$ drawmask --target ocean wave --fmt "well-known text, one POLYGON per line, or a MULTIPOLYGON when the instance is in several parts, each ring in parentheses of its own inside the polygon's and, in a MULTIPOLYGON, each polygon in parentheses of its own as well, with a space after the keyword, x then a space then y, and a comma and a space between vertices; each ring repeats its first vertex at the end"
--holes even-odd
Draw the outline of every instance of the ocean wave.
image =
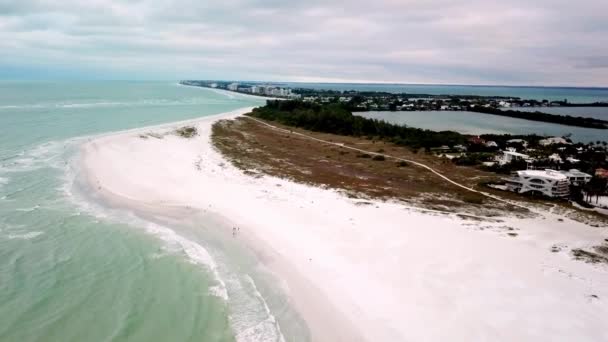
POLYGON ((36 206, 25 208, 16 208, 15 211, 26 212, 31 212, 36 210, 40 208, 40 205, 34 205, 36 206))
POLYGON ((255 284, 254 280, 249 275, 245 275, 246 282, 252 287, 255 297, 259 300, 263 307, 267 317, 256 324, 248 328, 241 331, 237 334, 236 339, 239 342, 249 342, 268 341, 285 342, 285 340, 278 323, 274 315, 272 315, 270 308, 255 284))
POLYGON ((160 239, 172 247, 178 247, 188 256, 188 260, 192 263, 206 267, 212 274, 218 284, 212 287, 216 296, 225 300, 229 299, 226 285, 220 276, 216 262, 205 248, 198 244, 181 236, 171 229, 168 228, 155 223, 149 223, 144 227, 148 233, 160 239))
POLYGON ((12 240, 16 239, 23 240, 29 240, 37 237, 45 233, 38 231, 33 231, 35 232, 31 232, 19 234, 8 234, 8 239, 12 240))
POLYGON ((45 142, 32 148, 18 153, 9 158, 5 158, 0 165, 0 171, 7 172, 26 172, 48 167, 58 169, 64 168, 68 161, 68 156, 70 149, 78 144, 83 138, 73 138, 71 139, 45 142))
POLYGON ((156 237, 163 242, 162 253, 157 253, 152 256, 154 258, 160 258, 165 253, 169 254, 182 253, 187 256, 187 260, 194 264, 201 266, 208 270, 216 283, 214 291, 214 295, 227 301, 229 298, 225 283, 220 276, 216 262, 206 249, 202 246, 193 241, 187 239, 178 234, 173 230, 162 225, 147 221, 134 215, 133 213, 121 210, 107 208, 84 196, 76 190, 78 170, 77 161, 73 161, 65 165, 64 180, 62 191, 69 201, 75 205, 79 210, 87 213, 99 219, 126 224, 138 228, 143 228, 146 233, 156 237))
POLYGON ((166 226, 146 220, 127 210, 107 208, 94 193, 87 192, 88 186, 86 180, 81 177, 79 160, 77 156, 64 166, 64 178, 63 192, 68 199, 78 210, 91 215, 101 220, 126 224, 134 228, 142 230, 155 237, 163 243, 159 251, 150 255, 150 259, 158 259, 170 255, 182 255, 190 262, 201 267, 209 272, 212 278, 212 283, 207 290, 207 294, 223 301, 230 309, 229 321, 238 342, 261 341, 274 341, 283 342, 284 340, 277 321, 255 284, 252 278, 248 276, 244 278, 231 267, 228 256, 223 255, 221 251, 214 251, 213 255, 203 244, 181 235, 178 231, 166 226))
POLYGON ((114 101, 77 102, 48 103, 34 104, 26 104, 4 105, 0 106, 0 111, 5 110, 16 110, 39 109, 67 109, 90 108, 104 108, 127 107, 150 106, 172 106, 195 105, 208 105, 225 104, 229 102, 215 99, 192 97, 193 98, 169 99, 144 99, 133 101, 120 102, 114 101))

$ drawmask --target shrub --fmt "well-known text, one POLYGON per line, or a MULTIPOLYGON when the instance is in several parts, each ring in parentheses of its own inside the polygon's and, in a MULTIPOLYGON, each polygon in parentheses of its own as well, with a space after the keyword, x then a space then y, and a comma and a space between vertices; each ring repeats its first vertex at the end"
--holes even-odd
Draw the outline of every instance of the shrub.
POLYGON ((377 161, 384 161, 385 159, 386 158, 382 155, 375 155, 372 159, 372 160, 377 161))
POLYGON ((371 155, 363 153, 360 153, 355 157, 360 158, 371 158, 371 155))
POLYGON ((482 195, 474 193, 468 193, 464 195, 463 194, 463 198, 464 202, 472 204, 482 204, 484 200, 482 195))
POLYGON ((397 164, 398 167, 407 167, 410 165, 407 162, 403 161, 399 161, 397 164))
POLYGON ((196 128, 191 126, 187 126, 177 129, 175 132, 177 135, 186 138, 191 138, 197 135, 198 133, 196 128))

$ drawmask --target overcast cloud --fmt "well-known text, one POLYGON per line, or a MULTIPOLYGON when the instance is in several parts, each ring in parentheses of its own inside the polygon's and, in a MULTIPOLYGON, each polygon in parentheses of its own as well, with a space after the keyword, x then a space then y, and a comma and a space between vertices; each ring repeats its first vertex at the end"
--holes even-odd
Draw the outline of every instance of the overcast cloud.
POLYGON ((608 0, 418 0, 330 1, 224 0, 220 1, 184 0, 117 1, 113 0, 0 1, 0 78, 48 78, 175 79, 190 78, 260 80, 385 82, 416 83, 568 85, 589 86, 608 86, 608 0))

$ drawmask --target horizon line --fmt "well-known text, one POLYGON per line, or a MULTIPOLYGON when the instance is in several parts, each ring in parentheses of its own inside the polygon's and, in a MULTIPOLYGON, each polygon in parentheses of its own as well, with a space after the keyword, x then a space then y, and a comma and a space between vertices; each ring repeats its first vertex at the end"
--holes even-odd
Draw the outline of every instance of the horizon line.
POLYGON ((377 86, 386 85, 417 86, 447 86, 478 87, 493 87, 516 88, 542 88, 565 89, 591 89, 608 90, 608 86, 587 86, 565 85, 529 85, 487 84, 475 84, 453 83, 422 83, 402 82, 362 81, 297 81, 283 80, 279 81, 263 80, 216 79, 193 78, 175 79, 100 79, 91 78, 87 79, 51 78, 49 79, 0 79, 0 82, 75 82, 79 81, 88 82, 146 82, 178 82, 188 80, 205 81, 240 82, 263 83, 283 83, 306 84, 363 85, 373 85, 377 86))

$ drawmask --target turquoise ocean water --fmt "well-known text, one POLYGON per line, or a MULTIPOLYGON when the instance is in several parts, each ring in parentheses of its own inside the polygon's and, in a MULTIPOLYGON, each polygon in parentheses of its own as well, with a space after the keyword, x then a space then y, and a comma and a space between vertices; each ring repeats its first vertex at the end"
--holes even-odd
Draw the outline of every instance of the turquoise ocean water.
POLYGON ((194 118, 261 104, 262 100, 222 94, 208 90, 180 86, 171 82, 10 82, 0 82, 0 341, 240 341, 281 340, 280 328, 268 311, 268 305, 281 307, 280 297, 268 303, 262 299, 263 286, 256 286, 247 270, 254 267, 247 254, 211 232, 214 223, 202 222, 199 229, 169 227, 158 222, 148 222, 129 213, 107 208, 78 194, 73 167, 80 143, 92 135, 194 118))
MULTIPOLYGON (((75 161, 78 157, 78 146, 92 136, 110 132, 195 118, 262 104, 264 100, 179 85, 172 82, 23 82, 2 81, 0 85, 0 341, 253 341, 308 340, 308 331, 271 284, 273 279, 261 270, 251 253, 216 231, 217 222, 200 220, 196 227, 178 227, 166 222, 152 222, 115 208, 108 208, 83 193, 76 180, 75 161)), ((480 125, 475 118, 461 123, 465 131, 480 125)), ((602 97, 593 90, 577 92, 577 96, 591 98, 602 97)), ((403 123, 415 126, 422 123, 403 119, 403 123)), ((474 93, 480 89, 465 89, 474 93)), ((501 121, 496 127, 506 127, 501 121)))

